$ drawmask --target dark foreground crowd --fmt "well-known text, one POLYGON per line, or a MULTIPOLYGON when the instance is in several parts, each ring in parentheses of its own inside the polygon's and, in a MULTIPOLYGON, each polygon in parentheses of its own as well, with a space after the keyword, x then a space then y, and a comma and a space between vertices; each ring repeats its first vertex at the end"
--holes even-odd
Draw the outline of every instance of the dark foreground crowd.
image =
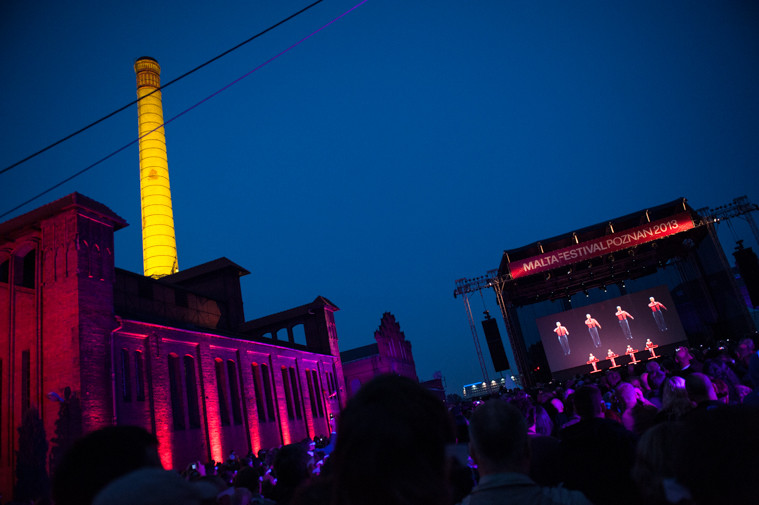
POLYGON ((585 505, 669 504, 693 505, 759 504, 759 356, 751 339, 745 339, 733 348, 722 346, 703 354, 682 346, 673 356, 571 380, 560 386, 543 387, 531 392, 504 389, 483 401, 461 402, 448 408, 419 384, 398 376, 381 376, 363 386, 340 414, 337 435, 239 457, 232 452, 225 463, 191 463, 183 473, 161 469, 155 436, 135 427, 111 427, 87 435, 71 449, 55 472, 51 501, 56 505, 213 505, 277 504, 282 505, 437 505, 542 504, 585 505))

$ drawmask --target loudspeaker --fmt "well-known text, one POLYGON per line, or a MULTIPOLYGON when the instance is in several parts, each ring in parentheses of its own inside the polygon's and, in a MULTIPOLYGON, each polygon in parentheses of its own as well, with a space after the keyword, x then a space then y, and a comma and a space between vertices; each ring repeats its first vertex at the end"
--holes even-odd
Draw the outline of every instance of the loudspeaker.
POLYGON ((482 325, 493 363, 495 371, 499 372, 510 368, 498 327, 496 319, 490 318, 482 321, 482 325))
POLYGON ((733 254, 736 261, 736 265, 747 289, 751 302, 754 307, 759 306, 759 261, 756 255, 750 247, 737 250, 733 254))

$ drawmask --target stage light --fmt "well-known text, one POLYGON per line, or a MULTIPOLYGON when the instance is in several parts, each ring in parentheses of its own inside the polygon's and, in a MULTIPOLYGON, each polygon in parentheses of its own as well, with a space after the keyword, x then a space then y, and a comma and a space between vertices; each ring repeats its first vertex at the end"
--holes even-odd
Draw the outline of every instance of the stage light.
POLYGON ((583 291, 587 299, 588 296, 589 298, 589 292, 586 290, 583 291))

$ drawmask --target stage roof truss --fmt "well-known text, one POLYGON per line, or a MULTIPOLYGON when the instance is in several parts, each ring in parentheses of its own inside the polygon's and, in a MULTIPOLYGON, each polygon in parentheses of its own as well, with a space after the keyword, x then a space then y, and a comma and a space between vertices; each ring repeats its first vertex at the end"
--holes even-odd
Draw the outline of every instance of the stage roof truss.
POLYGON ((522 306, 546 300, 556 300, 594 289, 603 289, 614 284, 623 285, 625 281, 638 278, 650 274, 685 255, 707 235, 705 220, 682 199, 647 209, 515 249, 504 251, 498 274, 503 286, 503 298, 509 305, 522 306), (641 242, 619 247, 608 254, 601 251, 604 241, 613 238, 638 234, 643 237, 647 227, 664 227, 669 223, 674 223, 662 238, 650 239, 644 238, 641 242), (586 243, 596 248, 588 256, 559 262, 555 267, 546 260, 552 253, 563 254, 566 259, 573 248, 583 247, 586 243), (513 263, 535 265, 536 273, 523 270, 514 275, 513 263))

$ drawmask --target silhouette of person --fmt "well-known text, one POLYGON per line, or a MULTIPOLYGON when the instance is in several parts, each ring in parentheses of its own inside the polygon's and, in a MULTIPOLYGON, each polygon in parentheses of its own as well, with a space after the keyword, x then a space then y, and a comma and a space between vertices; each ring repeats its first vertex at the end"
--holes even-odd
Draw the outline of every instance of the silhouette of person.
POLYGON ((571 353, 568 341, 568 337, 569 333, 567 328, 561 325, 561 322, 557 321, 556 324, 556 328, 553 329, 554 333, 556 333, 564 354, 564 356, 568 356, 571 353))
POLYGON ((652 314, 655 321, 660 332, 664 332, 668 330, 666 323, 663 316, 662 310, 668 310, 662 303, 655 300, 654 297, 649 297, 650 302, 647 306, 652 309, 652 314))
POLYGON ((598 330, 602 328, 596 319, 592 318, 590 314, 586 314, 586 318, 585 323, 588 328, 593 344, 595 348, 601 348, 601 343, 598 330))
POLYGON ((590 501, 580 492, 567 489, 563 487, 541 487, 528 476, 531 455, 527 424, 523 415, 516 407, 498 399, 492 399, 475 409, 472 414, 469 427, 470 435, 470 452, 472 459, 477 465, 480 476, 479 483, 461 503, 465 505, 487 505, 503 503, 518 504, 570 505, 590 505, 590 501))
POLYGON ((63 457, 53 477, 52 498, 57 505, 90 505, 97 494, 110 483, 131 472, 144 468, 162 468, 158 452, 158 441, 156 437, 142 428, 134 426, 110 426, 90 433, 79 439, 63 457))
POLYGON ((391 375, 381 375, 362 385, 339 415, 336 445, 321 473, 320 477, 301 487, 294 496, 292 505, 347 505, 352 504, 373 505, 400 504, 433 505, 454 503, 448 472, 454 460, 446 458, 446 447, 455 441, 452 419, 441 401, 417 382, 406 377, 391 375))
POLYGON ((615 314, 619 320, 619 324, 626 339, 631 341, 633 338, 630 328, 629 323, 627 319, 634 319, 634 317, 626 311, 622 310, 621 306, 617 306, 617 311, 615 314))

